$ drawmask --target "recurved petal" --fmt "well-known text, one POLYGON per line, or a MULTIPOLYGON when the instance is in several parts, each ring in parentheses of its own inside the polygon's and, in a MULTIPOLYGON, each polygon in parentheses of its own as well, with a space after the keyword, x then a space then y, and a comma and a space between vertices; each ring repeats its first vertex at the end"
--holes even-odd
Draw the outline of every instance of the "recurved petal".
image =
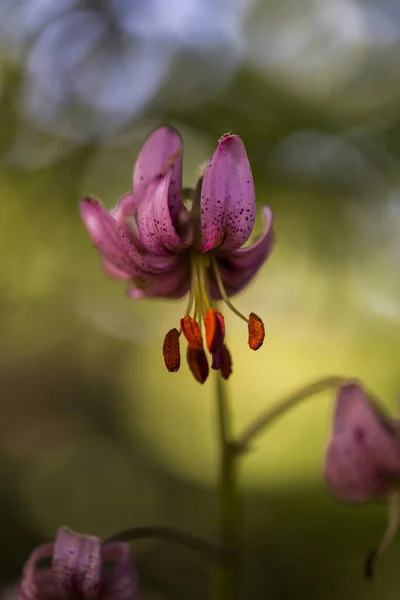
POLYGON ((201 251, 205 252, 213 248, 219 247, 229 250, 240 248, 250 236, 255 221, 255 196, 253 179, 244 144, 238 136, 229 134, 221 138, 204 175, 201 199, 201 224, 202 240, 201 251))
POLYGON ((89 599, 95 600, 98 596, 101 584, 102 561, 101 556, 101 541, 95 537, 76 534, 65 528, 60 528, 54 544, 52 567, 54 579, 60 592, 65 600, 78 597, 84 600, 89 599))
POLYGON ((168 192, 172 175, 171 170, 162 178, 153 182, 148 186, 146 195, 139 205, 136 216, 139 238, 146 250, 155 256, 168 256, 172 253, 178 253, 187 248, 187 244, 184 243, 179 236, 173 224, 168 203, 168 192))
POLYGON ((103 577, 101 592, 101 600, 136 600, 139 596, 139 584, 137 574, 135 570, 128 545, 120 542, 104 544, 102 552, 103 562, 107 564, 108 568, 103 577))
POLYGON ((363 389, 358 384, 348 384, 339 390, 336 405, 333 428, 332 438, 325 457, 325 477, 328 487, 341 499, 351 502, 359 502, 388 495, 400 483, 400 443, 397 433, 392 424, 367 398, 363 389))
POLYGON ((57 591, 55 587, 52 574, 50 569, 38 569, 39 565, 42 561, 51 557, 53 550, 53 543, 48 543, 36 548, 31 554, 24 568, 22 577, 18 593, 18 600, 57 600, 57 591))
POLYGON ((155 258, 146 256, 140 253, 126 233, 118 224, 108 211, 106 211, 96 199, 87 197, 83 200, 80 205, 81 216, 92 241, 103 257, 106 260, 120 271, 128 273, 132 276, 143 273, 155 273, 162 272, 169 269, 174 264, 174 260, 167 261, 160 261, 155 258))
POLYGON ((136 300, 143 298, 156 297, 170 299, 177 299, 181 298, 189 291, 190 285, 190 275, 188 267, 182 264, 166 273, 135 278, 130 284, 127 291, 129 297, 136 300))
POLYGON ((134 208, 134 200, 132 192, 128 192, 121 197, 116 206, 112 209, 111 214, 117 222, 121 226, 125 224, 127 218, 133 217, 135 213, 134 208))
MULTIPOLYGON (((228 296, 232 296, 238 293, 247 286, 267 259, 273 247, 275 239, 273 228, 273 214, 269 207, 263 207, 264 226, 264 230, 261 237, 251 245, 229 252, 221 249, 216 252, 216 259, 221 278, 228 296)), ((216 300, 221 299, 221 294, 218 287, 213 270, 209 270, 210 291, 212 298, 216 300)))
POLYGON ((131 279, 132 275, 116 267, 111 263, 108 260, 102 259, 102 265, 106 275, 110 276, 109 277, 121 280, 127 280, 131 279))
POLYGON ((154 130, 148 137, 142 147, 135 165, 133 175, 133 188, 132 209, 136 211, 140 203, 146 195, 148 185, 167 173, 171 169, 173 175, 170 182, 169 199, 172 217, 174 221, 176 206, 181 204, 182 173, 182 142, 181 137, 178 131, 172 127, 168 126, 163 126, 154 130))

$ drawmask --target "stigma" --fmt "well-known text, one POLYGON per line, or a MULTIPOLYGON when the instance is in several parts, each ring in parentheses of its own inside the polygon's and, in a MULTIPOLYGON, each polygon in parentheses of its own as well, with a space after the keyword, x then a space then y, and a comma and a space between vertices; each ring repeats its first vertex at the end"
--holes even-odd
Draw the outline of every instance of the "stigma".
POLYGON ((193 252, 191 256, 190 266, 191 270, 191 287, 187 307, 184 315, 181 319, 179 329, 173 328, 166 334, 163 345, 163 355, 165 365, 168 371, 175 372, 179 370, 181 361, 180 352, 180 340, 181 334, 186 339, 187 345, 186 359, 192 374, 199 383, 203 383, 207 380, 209 373, 209 362, 205 348, 211 356, 211 369, 219 371, 223 379, 228 379, 232 373, 232 360, 230 352, 225 342, 225 322, 224 315, 213 307, 210 300, 208 276, 211 266, 222 300, 231 312, 247 323, 248 331, 248 345, 253 350, 258 350, 263 344, 265 333, 263 321, 253 312, 247 317, 237 310, 230 300, 224 287, 217 263, 211 252, 204 254, 193 252))

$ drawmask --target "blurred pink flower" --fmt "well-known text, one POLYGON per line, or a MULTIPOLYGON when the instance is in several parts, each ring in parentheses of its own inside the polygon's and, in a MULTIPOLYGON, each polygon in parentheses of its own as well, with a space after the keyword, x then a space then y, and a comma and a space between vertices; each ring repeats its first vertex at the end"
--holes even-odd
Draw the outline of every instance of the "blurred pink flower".
POLYGON ((353 383, 344 386, 340 389, 337 396, 332 436, 325 456, 325 478, 327 485, 334 495, 345 502, 358 503, 378 499, 387 499, 389 509, 389 523, 381 542, 368 556, 366 564, 366 574, 372 576, 374 560, 389 546, 398 529, 400 516, 400 434, 399 421, 385 416, 383 412, 368 396, 360 385, 353 383))
POLYGON ((137 600, 139 596, 139 589, 137 577, 130 554, 129 546, 121 542, 107 542, 103 543, 96 537, 76 534, 65 528, 60 528, 58 532, 54 543, 46 543, 34 550, 25 565, 18 596, 18 600, 75 600, 79 598, 83 600, 137 600), (50 566, 40 565, 45 561, 50 559, 50 566))

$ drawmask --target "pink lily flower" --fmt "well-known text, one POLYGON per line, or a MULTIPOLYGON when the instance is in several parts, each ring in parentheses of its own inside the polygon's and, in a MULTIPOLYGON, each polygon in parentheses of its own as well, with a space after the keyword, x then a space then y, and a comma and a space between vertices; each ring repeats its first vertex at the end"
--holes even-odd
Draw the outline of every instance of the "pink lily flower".
POLYGON ((188 305, 179 327, 169 330, 164 341, 163 354, 168 371, 177 371, 180 366, 179 337, 183 333, 188 342, 187 359, 193 375, 201 384, 207 379, 209 368, 204 349, 201 327, 204 322, 207 347, 212 356, 212 368, 219 370, 225 379, 232 373, 230 354, 224 342, 225 329, 223 313, 212 309, 212 301, 222 299, 231 310, 248 324, 249 346, 256 351, 264 341, 264 327, 260 318, 252 312, 247 318, 233 306, 229 298, 242 290, 254 277, 269 255, 274 241, 272 211, 267 207, 263 208, 265 227, 262 236, 250 246, 243 247, 253 231, 256 209, 254 185, 250 166, 243 143, 237 135, 226 134, 219 140, 217 148, 194 189, 182 189, 182 141, 178 132, 170 127, 160 127, 152 132, 143 145, 134 168, 131 192, 123 196, 115 208, 110 213, 95 198, 87 197, 81 202, 81 216, 95 246, 101 254, 106 272, 111 276, 128 282, 128 295, 133 299, 148 297, 178 299, 189 293, 188 305))

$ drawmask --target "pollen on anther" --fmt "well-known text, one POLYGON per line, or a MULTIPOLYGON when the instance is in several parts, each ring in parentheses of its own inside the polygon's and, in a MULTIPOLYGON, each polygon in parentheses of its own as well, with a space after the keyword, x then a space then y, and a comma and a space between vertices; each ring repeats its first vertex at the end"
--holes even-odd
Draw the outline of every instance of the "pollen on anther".
POLYGON ((190 348, 201 351, 203 348, 203 343, 201 331, 199 325, 196 320, 188 315, 181 319, 181 328, 182 332, 187 340, 190 348))
POLYGON ((187 351, 187 361, 190 369, 193 375, 198 382, 202 384, 205 382, 209 374, 209 367, 208 363, 207 358, 203 349, 199 350, 188 346, 187 351))
POLYGON ((265 334, 265 330, 263 322, 255 313, 250 313, 248 323, 248 341, 249 347, 253 350, 258 350, 262 345, 264 340, 265 334))
POLYGON ((221 349, 224 340, 225 330, 224 319, 223 315, 219 312, 212 309, 208 309, 204 316, 204 320, 206 335, 206 341, 209 352, 213 353, 221 349))
POLYGON ((163 345, 163 354, 165 365, 169 372, 175 372, 179 370, 180 366, 180 352, 179 337, 180 335, 178 330, 175 328, 172 329, 166 334, 163 345))
POLYGON ((226 345, 224 344, 223 343, 222 350, 222 362, 220 370, 221 376, 226 380, 229 378, 232 373, 232 362, 231 355, 226 345))

